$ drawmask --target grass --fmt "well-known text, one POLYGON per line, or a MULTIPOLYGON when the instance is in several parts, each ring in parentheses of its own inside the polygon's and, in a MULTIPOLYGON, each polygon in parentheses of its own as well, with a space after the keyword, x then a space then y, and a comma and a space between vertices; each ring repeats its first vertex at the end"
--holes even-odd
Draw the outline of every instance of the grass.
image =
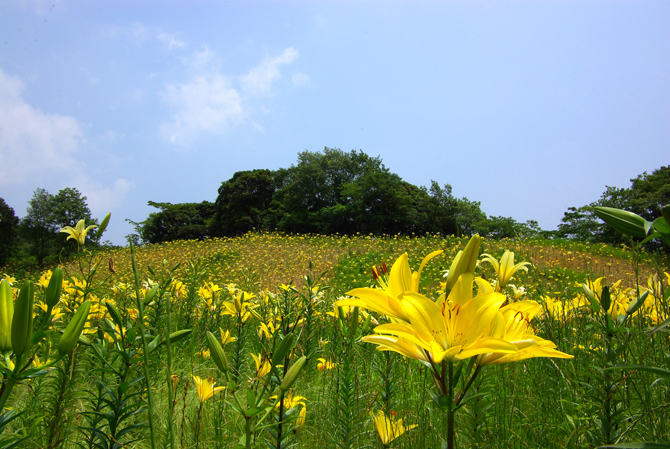
MULTIPOLYGON (((308 351, 309 361, 291 390, 303 398, 307 411, 305 424, 297 425, 301 404, 286 411, 281 442, 277 442, 276 427, 258 429, 252 435, 251 447, 382 447, 369 413, 384 408, 415 427, 391 443, 391 447, 440 448, 448 430, 445 415, 432 402, 433 379, 425 366, 396 354, 376 351, 374 346, 357 340, 375 326, 360 322, 351 334, 352 321, 345 318, 341 327, 332 303, 353 288, 375 285, 370 272, 373 265, 390 265, 405 251, 414 270, 430 251, 443 248, 445 254, 432 260, 422 272, 421 291, 434 296, 457 251, 463 249, 468 240, 453 237, 343 236, 249 234, 237 238, 177 242, 136 248, 142 298, 153 284, 160 286, 155 300, 146 305, 145 323, 148 340, 166 335, 166 301, 172 305, 172 330, 192 329, 190 336, 171 345, 173 365, 169 374, 165 344, 149 354, 147 381, 139 335, 129 249, 108 250, 91 256, 101 264, 91 282, 81 290, 65 288, 62 302, 80 303, 84 295, 93 302, 116 304, 126 330, 116 329, 103 304, 90 319, 86 337, 92 346, 80 344, 71 359, 64 359, 50 372, 18 384, 7 405, 24 413, 6 426, 1 438, 27 438, 19 447, 150 447, 146 382, 153 391, 152 419, 157 447, 233 447, 245 433, 245 419, 233 406, 263 393, 250 353, 272 356, 281 335, 296 332, 295 358, 308 351), (235 385, 218 370, 213 360, 202 356, 207 330, 219 337, 219 328, 230 331, 238 340, 223 346, 230 364, 237 370, 235 385), (193 380, 194 374, 229 387, 200 405, 193 380), (254 316, 235 315, 235 300, 254 304, 254 316), (259 334, 259 322, 280 326, 270 342, 259 334), (334 369, 317 370, 317 357, 334 361, 334 369), (170 373, 177 379, 172 402, 169 398, 170 373), (168 432, 168 410, 172 410, 174 438, 168 432), (115 273, 106 269, 111 258, 115 273)), ((601 368, 622 364, 670 368, 668 333, 647 334, 653 320, 646 310, 624 323, 610 323, 595 306, 575 308, 566 319, 548 316, 531 322, 538 335, 554 342, 560 351, 576 356, 573 360, 538 358, 485 368, 471 390, 478 394, 456 414, 456 447, 503 448, 593 448, 606 442, 670 441, 670 392, 667 379, 645 371, 614 370, 609 376, 601 368)), ((513 284, 526 287, 526 298, 542 302, 548 297, 568 303, 582 294, 581 283, 604 275, 607 285, 621 279, 622 298, 636 286, 635 256, 625 249, 541 241, 483 241, 482 250, 499 258, 505 248, 516 252, 516 260, 534 263, 528 273, 517 272, 513 284)), ((40 359, 46 361, 69 317, 63 306, 64 316, 52 324, 53 332, 35 348, 40 359)), ((647 277, 659 271, 651 257, 645 255, 636 272, 642 286, 647 286, 647 277)), ((35 302, 44 298, 42 273, 24 274, 38 283, 35 302)), ((661 318, 669 316, 668 304, 658 297, 654 309, 661 318)), ((490 280, 496 277, 488 263, 480 266, 477 273, 490 280)), ((273 389, 285 375, 288 367, 269 381, 273 389)), ((78 263, 64 266, 71 276, 81 271, 78 263)), ((269 422, 279 416, 272 411, 269 422)))

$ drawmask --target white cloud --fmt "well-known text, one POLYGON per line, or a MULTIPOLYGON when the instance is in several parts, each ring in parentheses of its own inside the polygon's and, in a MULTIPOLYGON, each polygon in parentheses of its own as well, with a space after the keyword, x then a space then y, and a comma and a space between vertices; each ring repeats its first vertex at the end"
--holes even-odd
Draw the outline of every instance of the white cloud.
POLYGON ((311 78, 307 75, 303 73, 295 73, 292 77, 292 81, 295 86, 300 87, 308 85, 311 83, 311 78))
POLYGON ((0 185, 17 184, 26 180, 41 176, 50 176, 76 169, 78 164, 73 157, 85 140, 79 122, 73 117, 46 113, 28 104, 22 97, 25 85, 18 77, 8 75, 0 68, 0 159, 3 167, 0 173, 0 185))
POLYGON ((183 40, 179 39, 176 34, 172 34, 159 31, 157 35, 158 40, 166 44, 169 49, 180 48, 185 48, 186 44, 183 40))
POLYGON ((249 71, 246 75, 242 76, 241 80, 244 90, 251 95, 263 95, 269 92, 273 82, 277 79, 281 77, 280 66, 289 64, 298 57, 298 51, 290 46, 281 55, 274 57, 268 57, 258 66, 249 71))
POLYGON ((179 109, 175 115, 172 123, 164 124, 161 129, 163 135, 173 143, 185 143, 193 137, 203 131, 214 133, 223 133, 231 126, 241 123, 244 119, 245 115, 238 92, 231 87, 227 78, 219 74, 197 76, 188 83, 177 85, 168 85, 164 94, 166 101, 179 109))
MULTIPOLYGON (((0 69, 0 163, 3 167, 0 171, 0 186, 12 186, 18 188, 28 183, 40 187, 57 184, 75 186, 86 196, 89 207, 99 215, 119 207, 133 186, 132 182, 125 179, 117 179, 111 188, 89 178, 85 173, 89 172, 85 164, 77 159, 87 143, 80 124, 75 118, 56 114, 48 114, 29 104, 23 98, 24 84, 19 77, 9 75, 0 69)), ((115 131, 108 131, 101 136, 102 141, 112 141, 118 137, 115 131)))
MULTIPOLYGON (((298 55, 297 49, 288 48, 279 56, 266 58, 261 64, 251 70, 245 75, 238 78, 244 88, 240 91, 232 85, 236 78, 223 75, 218 68, 216 55, 206 46, 184 60, 191 78, 183 84, 168 84, 163 93, 163 99, 175 110, 172 121, 161 125, 161 135, 174 144, 187 144, 202 133, 224 134, 231 128, 248 120, 251 110, 247 105, 250 97, 261 96, 270 92, 273 82, 281 77, 280 66, 291 63, 298 55)), ((251 125, 257 129, 262 129, 261 125, 250 120, 251 125)), ((310 79, 305 75, 298 81, 304 81, 310 79)))
POLYGON ((122 178, 117 179, 112 188, 106 187, 99 182, 90 180, 86 175, 80 175, 72 182, 83 195, 87 197, 86 201, 94 217, 101 219, 109 212, 117 209, 121 206, 127 195, 134 188, 134 183, 126 179, 122 178))

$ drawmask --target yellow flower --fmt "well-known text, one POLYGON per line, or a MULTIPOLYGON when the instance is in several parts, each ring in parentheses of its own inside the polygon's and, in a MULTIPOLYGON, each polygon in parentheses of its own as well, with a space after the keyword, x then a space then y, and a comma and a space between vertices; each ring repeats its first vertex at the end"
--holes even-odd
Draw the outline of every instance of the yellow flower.
POLYGON ((440 250, 431 253, 423 259, 417 272, 412 272, 409 265, 407 252, 400 256, 393 265, 388 275, 385 265, 373 268, 373 274, 382 289, 358 288, 345 293, 356 298, 340 300, 336 302, 334 306, 356 306, 381 313, 388 316, 399 318, 404 321, 410 321, 401 305, 402 295, 409 292, 418 293, 421 273, 427 262, 436 256, 444 252, 440 250))
POLYGON ((500 309, 489 327, 487 334, 492 337, 500 338, 514 345, 518 351, 513 353, 499 353, 494 352, 480 355, 478 363, 483 366, 518 361, 538 357, 574 358, 574 356, 557 351, 554 343, 536 336, 529 322, 542 311, 542 306, 536 302, 527 300, 512 303, 500 309))
POLYGON ((195 354, 198 355, 200 355, 205 360, 210 358, 211 357, 210 350, 208 349, 203 349, 199 352, 195 354))
POLYGON ((482 254, 482 262, 489 262, 494 268, 498 277, 498 281, 496 287, 496 291, 502 291, 508 284, 513 275, 520 270, 528 271, 528 266, 533 265, 529 262, 521 262, 515 265, 514 262, 514 253, 506 250, 501 258, 500 262, 489 254, 482 254))
POLYGON ((316 360, 318 360, 317 369, 321 372, 332 369, 336 367, 336 363, 333 362, 324 358, 320 358, 316 360))
POLYGON ((69 234, 67 240, 72 239, 70 238, 77 240, 80 245, 84 245, 86 236, 89 230, 97 227, 97 225, 91 225, 85 228, 85 220, 81 219, 74 228, 67 226, 60 230, 59 232, 61 232, 69 234))
POLYGON ((376 415, 374 413, 370 412, 372 418, 376 429, 383 445, 387 445, 407 431, 419 426, 415 424, 405 427, 402 419, 397 420, 393 417, 387 417, 383 410, 379 410, 376 415))
POLYGON ((251 355, 254 360, 256 367, 256 378, 261 379, 271 371, 271 365, 268 360, 264 358, 259 354, 257 355, 252 353, 251 355))
POLYGON ((212 377, 210 377, 207 379, 202 379, 198 376, 192 376, 196 384, 198 397, 201 404, 210 398, 216 393, 225 389, 226 388, 222 386, 218 387, 214 387, 215 383, 212 377))
POLYGON ((223 331, 222 327, 220 329, 221 340, 222 346, 228 345, 226 344, 232 343, 236 341, 236 337, 231 336, 229 330, 223 331))

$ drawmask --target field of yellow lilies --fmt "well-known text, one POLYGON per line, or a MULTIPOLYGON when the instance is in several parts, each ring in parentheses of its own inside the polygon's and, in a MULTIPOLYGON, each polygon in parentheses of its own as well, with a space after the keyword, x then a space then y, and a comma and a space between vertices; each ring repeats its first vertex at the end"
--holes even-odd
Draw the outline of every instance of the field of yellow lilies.
POLYGON ((446 237, 285 235, 277 233, 252 233, 233 238, 189 241, 89 252, 83 225, 67 230, 78 250, 74 260, 38 273, 0 271, 0 370, 4 379, 0 391, 0 447, 5 448, 385 448, 499 448, 670 447, 670 327, 661 326, 670 317, 669 270, 658 257, 633 249, 542 241, 446 237))

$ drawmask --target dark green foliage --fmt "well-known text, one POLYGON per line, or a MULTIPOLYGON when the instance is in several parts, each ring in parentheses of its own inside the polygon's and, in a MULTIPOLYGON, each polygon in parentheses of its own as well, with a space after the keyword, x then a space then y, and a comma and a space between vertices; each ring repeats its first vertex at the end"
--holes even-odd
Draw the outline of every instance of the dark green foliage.
POLYGON ((41 265, 45 257, 52 249, 54 245, 54 234, 56 230, 52 215, 53 196, 44 189, 39 188, 34 191, 33 196, 29 202, 26 215, 21 219, 21 233, 25 240, 29 242, 31 254, 36 257, 37 263, 41 265))
POLYGON ((208 223, 214 215, 214 206, 211 202, 174 204, 168 203, 160 203, 149 201, 148 205, 158 208, 160 212, 151 213, 146 220, 138 224, 139 235, 144 243, 159 243, 177 240, 187 240, 196 239, 201 240, 209 236, 208 223))
POLYGON ((33 196, 30 200, 25 216, 21 219, 20 226, 21 235, 28 244, 31 255, 35 256, 37 263, 41 265, 47 257, 55 258, 61 251, 63 256, 67 256, 76 250, 74 245, 67 243, 67 234, 57 232, 65 226, 74 227, 79 220, 85 219, 87 225, 98 223, 91 218, 91 213, 86 202, 86 198, 76 188, 63 188, 54 196, 44 189, 39 188, 34 191, 33 196))
POLYGON ((19 219, 15 216, 14 209, 7 205, 4 199, 0 198, 0 265, 5 264, 14 251, 18 228, 19 219))
POLYGON ((217 236, 232 235, 239 235, 257 229, 263 228, 271 201, 275 192, 273 177, 271 170, 260 169, 256 170, 236 172, 231 179, 222 183, 218 191, 218 196, 214 205, 215 213, 211 228, 213 234, 217 236))
POLYGON ((617 244, 630 242, 629 238, 612 228, 596 217, 590 207, 602 206, 626 210, 637 214, 650 221, 662 216, 661 209, 664 205, 670 203, 670 166, 665 166, 655 170, 650 175, 646 172, 631 180, 631 188, 620 188, 608 186, 600 199, 586 206, 578 207, 569 207, 559 225, 558 237, 570 238, 588 242, 617 244))

